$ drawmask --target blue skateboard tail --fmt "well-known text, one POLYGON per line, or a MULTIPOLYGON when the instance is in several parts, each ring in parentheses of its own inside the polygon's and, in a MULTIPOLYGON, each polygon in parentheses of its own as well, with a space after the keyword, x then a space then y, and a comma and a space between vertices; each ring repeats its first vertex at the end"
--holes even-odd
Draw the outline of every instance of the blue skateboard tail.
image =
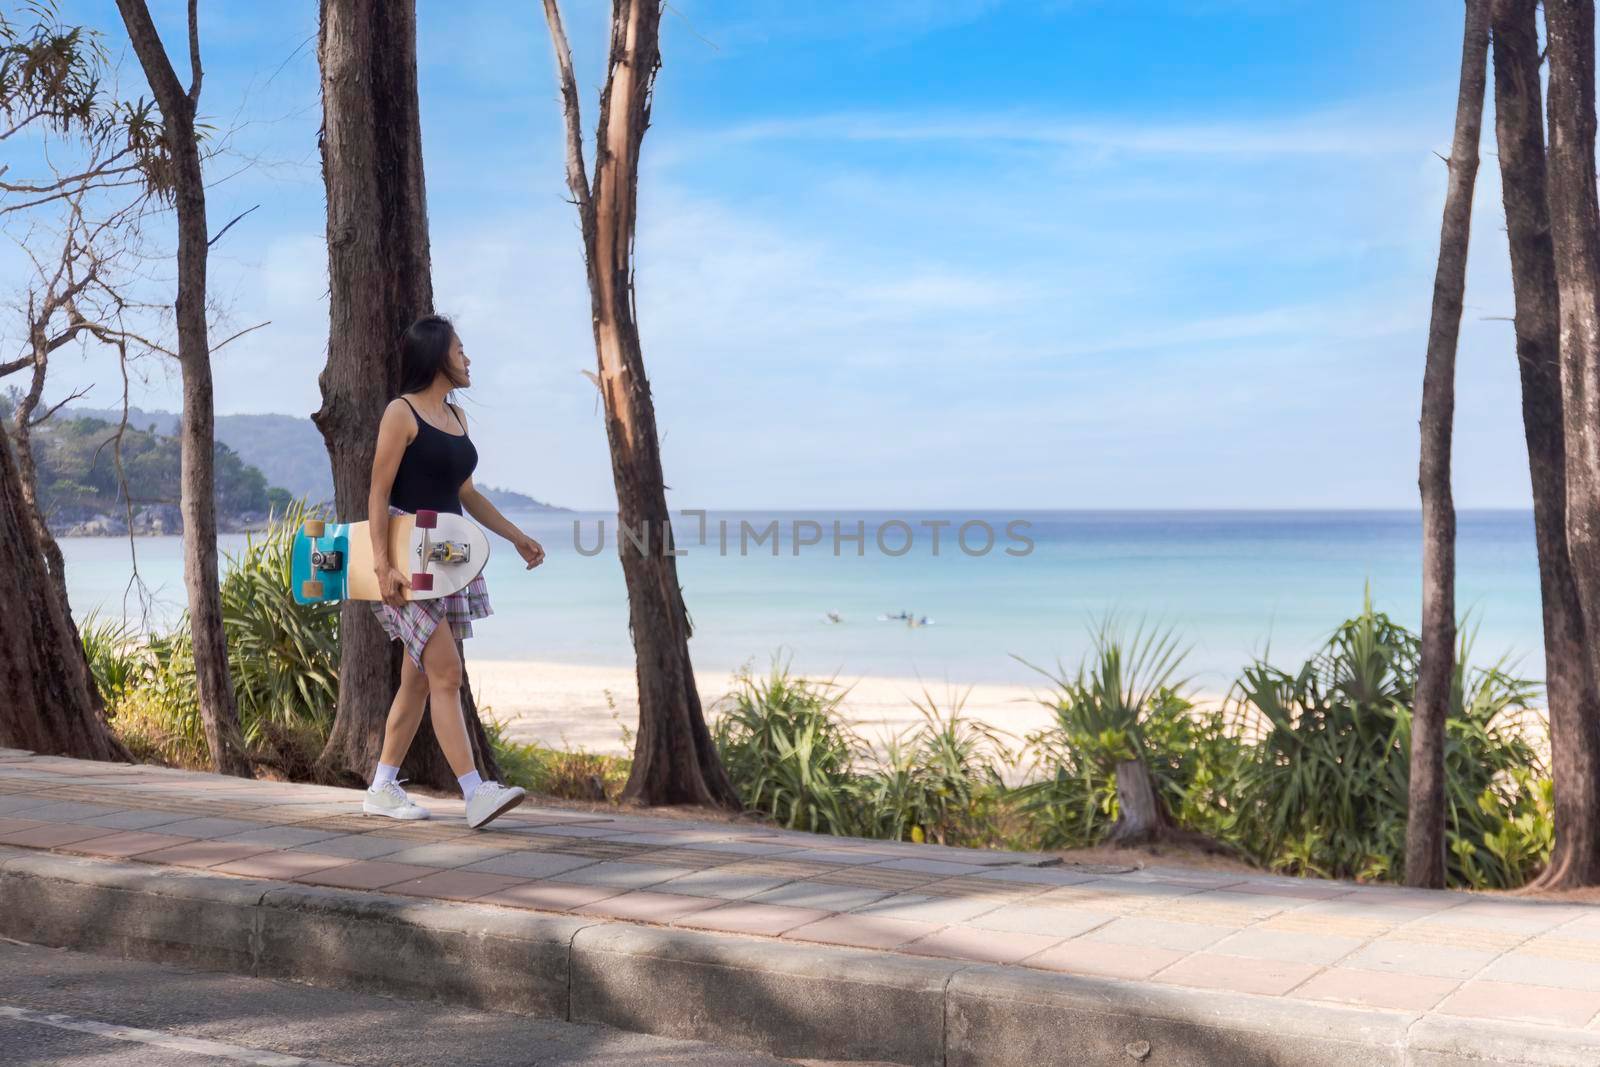
POLYGON ((322 536, 310 538, 303 529, 296 532, 291 554, 291 589, 297 603, 308 604, 346 599, 348 567, 349 524, 327 522, 322 536), (336 552, 341 564, 335 569, 318 568, 314 563, 314 556, 318 554, 328 557, 336 552), (322 582, 322 595, 313 597, 305 596, 304 582, 313 579, 322 582))

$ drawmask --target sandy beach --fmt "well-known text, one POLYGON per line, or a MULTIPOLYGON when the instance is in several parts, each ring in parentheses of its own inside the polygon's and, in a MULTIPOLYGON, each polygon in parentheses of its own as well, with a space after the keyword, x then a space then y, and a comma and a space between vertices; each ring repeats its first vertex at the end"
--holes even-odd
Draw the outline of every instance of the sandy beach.
MULTIPOLYGON (((632 730, 637 722, 637 690, 632 666, 604 667, 540 661, 469 660, 467 666, 477 700, 508 725, 510 736, 516 740, 602 752, 627 753, 622 727, 632 730)), ((834 682, 847 691, 841 707, 849 721, 870 742, 921 721, 913 700, 925 701, 924 689, 943 710, 965 695, 965 713, 1017 738, 1050 723, 1050 711, 1035 701, 1046 691, 1025 686, 997 684, 951 687, 940 681, 878 676, 838 677, 834 682)), ((736 688, 732 672, 697 672, 698 688, 711 716, 715 716, 718 699, 736 688)))

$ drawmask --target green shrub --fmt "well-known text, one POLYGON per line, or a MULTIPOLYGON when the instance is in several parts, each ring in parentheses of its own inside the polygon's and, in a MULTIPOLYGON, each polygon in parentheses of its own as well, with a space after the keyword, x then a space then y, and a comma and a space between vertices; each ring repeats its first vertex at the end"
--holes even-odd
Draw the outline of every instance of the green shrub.
POLYGON ((295 534, 308 513, 303 503, 291 507, 261 535, 251 534, 239 556, 230 556, 221 583, 222 606, 229 653, 229 666, 247 744, 259 744, 269 730, 328 732, 337 703, 339 659, 338 604, 298 605, 291 592, 291 552, 295 534))
POLYGON ((832 692, 832 682, 822 683, 791 677, 787 664, 775 660, 767 678, 756 679, 745 668, 736 675, 737 690, 723 700, 724 708, 712 731, 726 771, 747 808, 762 813, 784 827, 836 834, 853 834, 860 823, 858 789, 852 770, 861 743, 836 712, 843 693, 832 692))
MULTIPOLYGON (((249 535, 244 550, 227 558, 220 588, 230 673, 245 741, 290 776, 305 772, 330 728, 337 700, 339 651, 337 604, 298 605, 291 595, 290 553, 294 535, 307 513, 303 505, 293 507, 263 535, 249 535)), ((97 684, 106 698, 115 730, 135 751, 167 763, 202 767, 210 761, 198 705, 192 641, 186 611, 170 633, 146 635, 141 646, 130 630, 89 618, 81 629, 97 684)))
POLYGON ((504 781, 541 795, 584 801, 616 801, 626 783, 631 767, 631 758, 577 750, 557 749, 531 743, 515 741, 506 735, 506 724, 494 717, 491 708, 479 707, 480 716, 504 781))
POLYGON ((124 621, 101 618, 95 610, 90 613, 79 627, 79 635, 84 647, 92 678, 107 708, 113 708, 144 680, 149 670, 149 657, 135 629, 124 621))
POLYGON ((1172 630, 1137 627, 1129 634, 1110 616, 1091 629, 1092 648, 1073 676, 1034 667, 1053 683, 1054 695, 1042 702, 1054 712, 1055 723, 1028 736, 1025 746, 1037 778, 1015 791, 1021 813, 1031 821, 1042 845, 1049 848, 1083 847, 1099 843, 1115 824, 1117 816, 1117 764, 1137 759, 1147 767, 1156 794, 1179 827, 1215 834, 1228 828, 1228 809, 1218 807, 1225 772, 1241 757, 1242 744, 1230 736, 1219 712, 1197 710, 1182 692, 1186 682, 1176 676, 1185 654, 1172 630))
POLYGON ((951 700, 949 710, 944 712, 925 690, 922 700, 914 702, 924 722, 889 740, 875 770, 860 779, 855 790, 862 807, 863 834, 871 837, 981 847, 991 846, 999 835, 1006 793, 1000 768, 1012 760, 1000 732, 963 714, 965 695, 951 700))
MULTIPOLYGON (((1259 661, 1247 669, 1234 690, 1238 729, 1261 731, 1254 755, 1227 786, 1244 807, 1235 840, 1274 869, 1330 877, 1397 880, 1402 878, 1409 775, 1410 727, 1419 653, 1418 637, 1372 608, 1369 598, 1360 615, 1341 624, 1323 648, 1292 673, 1259 661)), ((1536 692, 1532 684, 1507 674, 1502 663, 1485 669, 1470 666, 1471 640, 1464 636, 1457 657, 1444 745, 1449 884, 1501 888, 1521 884, 1548 857, 1548 795, 1539 781, 1544 766, 1518 721, 1536 692)))

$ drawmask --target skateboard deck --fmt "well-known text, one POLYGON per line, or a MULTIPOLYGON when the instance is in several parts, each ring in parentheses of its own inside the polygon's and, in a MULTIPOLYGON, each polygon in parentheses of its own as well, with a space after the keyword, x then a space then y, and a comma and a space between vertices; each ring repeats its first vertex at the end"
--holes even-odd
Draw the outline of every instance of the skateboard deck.
MULTIPOLYGON (((401 590, 408 600, 436 599, 464 589, 482 570, 489 556, 489 543, 482 529, 458 514, 423 510, 414 514, 391 515, 388 530, 390 561, 411 579, 411 588, 401 590)), ((296 533, 291 556, 291 587, 297 603, 312 603, 350 599, 381 601, 373 560, 369 522, 340 523, 308 519, 296 533)))

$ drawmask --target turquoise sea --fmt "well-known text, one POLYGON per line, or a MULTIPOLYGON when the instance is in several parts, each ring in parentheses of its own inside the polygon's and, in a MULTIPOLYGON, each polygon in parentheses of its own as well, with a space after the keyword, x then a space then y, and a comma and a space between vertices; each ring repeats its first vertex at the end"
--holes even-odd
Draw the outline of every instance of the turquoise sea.
MULTIPOLYGON (((920 676, 935 684, 1038 681, 1013 655, 1044 666, 1075 665, 1087 646, 1087 625, 1106 612, 1176 627, 1192 650, 1186 665, 1197 689, 1224 692, 1242 665, 1261 653, 1286 663, 1307 653, 1341 620, 1359 609, 1365 584, 1381 609, 1414 628, 1419 616, 1420 518, 1412 511, 1127 511, 919 512, 711 512, 702 545, 698 516, 674 515, 680 577, 696 631, 691 646, 697 668, 732 669, 749 660, 762 667, 781 648, 801 670, 826 674, 920 676), (740 549, 741 521, 761 532, 778 521, 777 556, 771 539, 740 549), (985 554, 983 525, 968 526, 967 553, 955 541, 962 523, 988 524, 997 541, 985 554), (932 621, 923 627, 879 618, 903 611, 932 621), (820 533, 820 543, 794 548, 797 521, 802 541, 820 533), (934 553, 931 523, 941 522, 939 551, 934 553), (834 522, 843 536, 835 554, 834 522)), ((625 591, 614 545, 615 519, 598 513, 541 513, 510 516, 547 547, 548 561, 531 573, 498 538, 486 571, 496 614, 478 625, 468 656, 615 665, 631 663, 625 591), (602 521, 609 544, 595 555, 602 521)), ((1519 511, 1467 511, 1459 514, 1458 605, 1478 628, 1475 659, 1514 658, 1527 677, 1542 677, 1540 607, 1531 514, 1519 511)), ((73 611, 140 616, 138 597, 125 593, 131 571, 126 538, 63 539, 73 611)), ((139 538, 138 569, 157 597, 155 621, 171 621, 183 603, 179 538, 139 538)), ((238 551, 245 538, 224 536, 223 551, 238 551)))

